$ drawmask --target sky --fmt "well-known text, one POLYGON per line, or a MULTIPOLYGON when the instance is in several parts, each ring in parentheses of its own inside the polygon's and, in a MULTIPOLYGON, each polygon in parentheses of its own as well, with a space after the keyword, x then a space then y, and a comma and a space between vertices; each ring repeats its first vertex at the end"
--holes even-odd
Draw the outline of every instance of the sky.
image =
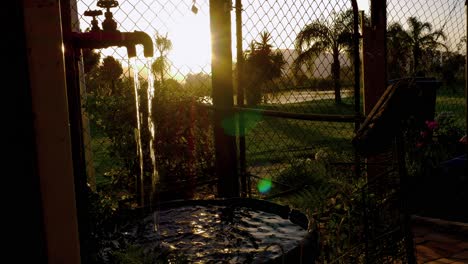
MULTIPOLYGON (((118 24, 118 28, 122 31, 142 30, 153 36, 157 33, 164 35, 166 34, 173 44, 173 48, 169 54, 169 58, 180 73, 208 71, 211 59, 209 15, 209 0, 191 0, 169 1, 137 0, 120 0, 119 7, 111 9, 118 24), (191 10, 193 3, 200 11, 195 15, 191 10)), ((323 18, 332 10, 343 10, 351 6, 350 2, 343 0, 330 5, 331 1, 325 1, 321 4, 316 4, 321 1, 308 1, 286 0, 281 1, 263 0, 243 0, 243 22, 244 41, 243 46, 247 47, 248 43, 257 37, 260 32, 267 30, 273 35, 273 45, 278 48, 293 48, 294 38, 303 26, 318 16, 323 18)), ((78 13, 80 14, 89 9, 98 9, 94 0, 78 0, 78 13)), ((117 57, 125 57, 126 50, 122 48, 118 49, 111 48, 103 51, 104 56, 117 53, 117 57)), ((83 30, 89 26, 90 17, 82 17, 79 27, 83 30)), ((360 9, 368 9, 367 0, 358 0, 360 9)), ((232 10, 232 31, 235 35, 235 14, 232 10)), ((237 44, 233 40, 233 55, 237 44)))
MULTIPOLYGON (((196 73, 202 71, 209 72, 211 60, 209 12, 209 0, 165 0, 119 0, 119 7, 111 9, 121 31, 141 30, 154 37, 156 33, 166 35, 172 41, 173 47, 168 56, 172 64, 172 72, 176 75, 184 75, 190 72, 196 73), (199 11, 196 15, 190 10, 194 3, 199 11)), ((321 1, 305 0, 301 1, 293 0, 243 0, 243 44, 244 50, 252 40, 258 39, 259 34, 265 30, 271 33, 273 47, 283 49, 289 49, 294 47, 294 39, 303 26, 316 19, 327 20, 332 12, 338 12, 351 8, 351 2, 347 0, 325 0, 321 1)), ((405 22, 407 17, 412 16, 420 17, 424 21, 429 21, 434 24, 434 28, 444 28, 449 34, 450 46, 454 47, 466 28, 464 17, 464 0, 408 0, 404 1, 396 0, 387 0, 389 23, 396 21, 405 22)), ((96 0, 77 0, 79 15, 89 9, 97 9, 96 0)), ((112 55, 118 58, 126 58, 126 52, 124 48, 102 50, 103 56, 112 55)), ((369 0, 358 0, 358 8, 369 13, 369 0)), ((83 16, 79 24, 82 30, 88 27, 91 19, 83 16)), ((232 14, 232 33, 236 34, 234 9, 232 14)), ((144 61, 141 47, 137 47, 138 58, 144 61)), ((233 36, 233 56, 235 53, 235 36, 233 36)))
POLYGON ((446 43, 451 51, 455 51, 461 37, 466 36, 465 0, 407 0, 403 1, 399 0, 387 0, 387 16, 388 24, 395 22, 399 22, 406 26, 407 17, 416 16, 420 21, 432 23, 433 30, 442 29, 448 38, 446 43))

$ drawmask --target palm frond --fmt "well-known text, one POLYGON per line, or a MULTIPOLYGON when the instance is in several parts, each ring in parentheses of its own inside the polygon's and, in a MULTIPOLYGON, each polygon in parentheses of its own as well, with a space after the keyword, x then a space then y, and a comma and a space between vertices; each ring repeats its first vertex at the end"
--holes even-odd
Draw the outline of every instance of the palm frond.
POLYGON ((319 21, 315 21, 303 28, 299 33, 296 39, 296 47, 300 52, 304 49, 308 49, 313 43, 319 41, 327 45, 327 46, 331 45, 332 41, 331 32, 329 28, 323 23, 319 21))
POLYGON ((304 51, 300 53, 299 53, 298 57, 294 60, 293 64, 297 71, 299 69, 305 64, 312 61, 315 58, 321 53, 329 49, 329 43, 320 41, 319 42, 315 42, 314 45, 313 45, 304 51))

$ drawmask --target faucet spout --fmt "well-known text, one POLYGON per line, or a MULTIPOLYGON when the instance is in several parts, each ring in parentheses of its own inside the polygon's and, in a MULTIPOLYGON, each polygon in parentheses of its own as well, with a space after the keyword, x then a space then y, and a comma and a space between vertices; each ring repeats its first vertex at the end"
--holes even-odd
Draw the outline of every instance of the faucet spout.
POLYGON ((144 49, 144 56, 147 57, 153 57, 154 53, 153 47, 153 43, 151 38, 147 33, 140 31, 133 31, 135 32, 127 33, 122 33, 127 41, 128 42, 133 46, 139 44, 143 45, 144 49))
POLYGON ((113 46, 122 47, 126 47, 129 57, 136 57, 136 50, 135 46, 139 44, 143 45, 144 49, 144 57, 153 57, 154 53, 153 44, 152 40, 150 36, 144 32, 140 31, 129 32, 111 31, 107 31, 97 30, 95 31, 86 32, 80 33, 72 33, 71 37, 71 41, 75 47, 80 48, 98 49, 111 47, 113 46))

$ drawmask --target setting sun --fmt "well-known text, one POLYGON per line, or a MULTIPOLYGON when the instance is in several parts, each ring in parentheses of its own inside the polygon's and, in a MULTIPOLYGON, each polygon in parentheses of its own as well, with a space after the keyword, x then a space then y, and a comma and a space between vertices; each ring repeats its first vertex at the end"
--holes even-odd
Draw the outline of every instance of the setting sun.
POLYGON ((175 23, 172 28, 169 29, 168 37, 172 42, 173 48, 168 56, 174 67, 182 74, 186 74, 190 72, 198 72, 203 71, 208 72, 211 61, 210 36, 209 18, 207 16, 203 16, 192 14, 187 14, 179 23, 175 23))

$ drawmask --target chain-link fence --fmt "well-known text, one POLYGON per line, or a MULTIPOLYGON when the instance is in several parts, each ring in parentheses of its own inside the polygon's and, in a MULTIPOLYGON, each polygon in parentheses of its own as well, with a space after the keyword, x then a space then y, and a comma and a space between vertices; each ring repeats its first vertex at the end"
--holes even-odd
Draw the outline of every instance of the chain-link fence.
MULTIPOLYGON (((82 98, 83 97, 85 146, 88 180, 91 186, 99 191, 112 189, 120 191, 115 193, 117 199, 126 199, 133 202, 145 202, 141 196, 148 196, 152 189, 145 190, 144 186, 151 186, 153 162, 152 151, 156 157, 158 176, 164 184, 160 187, 177 194, 174 188, 184 189, 188 196, 182 197, 196 197, 199 186, 213 185, 214 149, 213 151, 211 116, 208 110, 194 108, 197 102, 208 99, 211 94, 211 85, 210 66, 211 61, 208 6, 208 1, 104 1, 85 0, 78 1, 74 11, 78 16, 74 29, 82 32, 89 31, 92 27, 92 17, 83 15, 90 10, 102 10, 96 4, 108 2, 116 7, 110 9, 117 24, 117 30, 124 32, 143 31, 151 37, 154 45, 154 58, 144 59, 143 48, 137 44, 137 57, 129 58, 126 47, 112 47, 95 51, 83 50, 84 72, 82 98), (152 133, 150 126, 154 122, 156 124, 152 133), (194 177, 201 174, 205 177, 194 177), (149 143, 151 137, 154 142, 149 143)), ((98 24, 100 28, 105 18, 97 16, 98 24)), ((210 188, 204 188, 204 192, 214 193, 210 188)))
POLYGON ((388 80, 410 76, 432 78, 431 82, 436 86, 435 98, 431 99, 436 103, 432 106, 426 124, 411 131, 407 145, 407 159, 408 171, 413 188, 411 191, 413 212, 427 216, 462 221, 466 221, 468 215, 457 206, 467 202, 468 198, 462 190, 468 186, 463 175, 467 173, 460 170, 466 160, 466 148, 460 143, 460 139, 466 134, 466 115, 465 72, 467 27, 466 22, 466 1, 460 0, 434 1, 398 1, 388 0, 387 5, 387 48, 388 80), (459 163, 453 162, 457 157, 459 163), (434 196, 436 192, 438 199, 434 196))
POLYGON ((453 117, 455 126, 460 129, 465 129, 466 125, 465 118, 465 108, 466 102, 464 93, 465 77, 464 69, 466 50, 466 30, 465 1, 460 0, 440 1, 395 1, 389 0, 387 4, 388 30, 388 45, 387 54, 389 67, 388 72, 388 79, 402 78, 407 76, 434 77, 442 84, 437 91, 436 116, 444 113, 453 117))
MULTIPOLYGON (((379 176, 395 186, 377 194, 367 188, 373 184, 364 178, 365 170, 351 143, 361 110, 360 86, 355 81, 358 67, 352 52, 357 48, 353 41, 354 17, 351 1, 275 1, 233 1, 233 40, 240 40, 238 54, 233 57, 234 99, 239 110, 232 133, 238 137, 241 178, 246 176, 246 183, 241 184, 245 195, 287 204, 299 208, 309 215, 311 228, 317 228, 322 234, 321 248, 323 261, 341 263, 405 261, 405 242, 398 211, 399 195, 398 163, 393 156, 383 162, 387 170, 379 176), (383 238, 388 239, 388 243, 375 243, 383 238)), ((212 115, 213 108, 201 107, 211 104, 211 63, 209 0, 151 1, 126 0, 111 10, 121 32, 144 31, 152 37, 155 53, 152 59, 144 59, 143 49, 137 45, 137 58, 129 58, 125 48, 111 48, 93 51, 83 50, 83 122, 88 181, 115 208, 123 202, 130 206, 143 205, 152 201, 147 195, 153 191, 154 177, 158 176, 158 198, 170 200, 181 198, 213 198, 216 184, 212 115)), ((464 129, 465 111, 463 63, 466 33, 463 1, 428 2, 420 3, 388 1, 388 78, 395 79, 415 75, 436 78, 441 85, 437 92, 436 115, 453 128, 449 133, 464 129), (432 37, 427 44, 416 49, 404 46, 410 36, 423 38, 423 33, 432 37), (416 36, 411 32, 417 25, 427 29, 416 36), (417 57, 410 52, 419 52, 417 57)), ((79 23, 75 25, 76 31, 85 31, 91 28, 91 18, 83 15, 86 10, 98 9, 94 0, 78 0, 76 8, 79 23)), ((99 25, 104 20, 98 16, 99 25)))
MULTIPOLYGON (((264 115, 246 114, 245 119, 246 157, 247 169, 255 186, 257 178, 269 178, 273 180, 291 170, 291 165, 304 160, 332 159, 336 162, 352 162, 352 150, 350 143, 354 127, 352 118, 349 123, 330 120, 317 121, 305 120, 293 115, 354 115, 354 67, 352 53, 353 18, 352 14, 351 1, 275 1, 271 2, 259 1, 243 1, 242 10, 242 35, 244 55, 243 72, 239 81, 245 90, 245 103, 246 107, 293 114, 288 118, 282 118, 274 115, 264 115), (340 160, 338 156, 351 158, 350 160, 340 160)), ((288 179, 283 184, 287 185, 300 179, 288 179)))
MULTIPOLYGON (((321 234, 320 249, 320 263, 354 263, 365 262, 372 253, 382 258, 402 259, 396 252, 404 252, 401 247, 381 253, 365 246, 369 239, 363 215, 371 206, 363 202, 368 201, 366 180, 361 175, 361 164, 351 144, 361 108, 360 101, 360 85, 355 83, 359 67, 352 52, 360 48, 353 42, 354 16, 351 1, 339 1, 242 1, 242 21, 241 26, 243 53, 237 62, 236 69, 240 76, 237 81, 237 96, 245 95, 245 100, 237 100, 238 104, 248 109, 240 119, 242 129, 240 147, 242 152, 242 135, 245 140, 245 156, 248 191, 253 197, 272 200, 299 208, 308 214, 311 227, 321 234)), ((401 241, 401 237, 394 236, 392 242, 401 241)))

